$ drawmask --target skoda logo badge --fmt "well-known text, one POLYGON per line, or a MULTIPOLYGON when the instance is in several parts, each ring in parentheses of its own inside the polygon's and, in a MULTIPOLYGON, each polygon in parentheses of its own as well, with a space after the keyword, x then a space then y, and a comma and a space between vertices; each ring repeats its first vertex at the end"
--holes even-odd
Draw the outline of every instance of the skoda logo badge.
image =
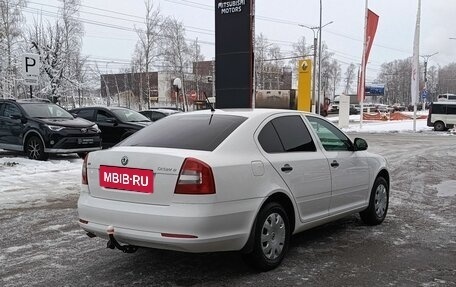
POLYGON ((83 133, 87 133, 88 129, 86 128, 82 128, 81 131, 83 133))
POLYGON ((125 166, 126 165, 128 164, 128 157, 127 156, 123 156, 121 159, 121 164, 125 166))

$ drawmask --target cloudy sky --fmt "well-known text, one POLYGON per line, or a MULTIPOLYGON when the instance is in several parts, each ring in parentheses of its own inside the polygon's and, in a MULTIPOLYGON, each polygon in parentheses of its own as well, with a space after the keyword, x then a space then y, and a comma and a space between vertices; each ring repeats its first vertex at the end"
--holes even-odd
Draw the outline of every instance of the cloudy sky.
MULTIPOLYGON (((85 32, 83 51, 93 61, 98 61, 100 69, 114 71, 129 62, 137 39, 134 27, 141 27, 141 22, 145 12, 143 0, 82 0, 80 18, 84 22, 85 32)), ((382 63, 412 56, 414 31, 418 4, 418 0, 369 0, 369 8, 379 15, 379 25, 369 59, 367 81, 371 82, 376 76, 382 63)), ((255 28, 257 34, 263 33, 269 41, 278 44, 285 56, 290 56, 293 44, 300 36, 305 36, 308 44, 312 44, 313 32, 298 25, 317 26, 319 23, 319 0, 256 0, 256 17, 255 28)), ((361 59, 364 22, 365 0, 323 0, 323 23, 334 22, 323 29, 322 40, 328 44, 330 50, 341 64, 343 73, 349 63, 359 64, 361 59)), ((456 61, 456 40, 448 39, 456 36, 456 0, 422 0, 420 55, 438 54, 430 58, 429 65, 443 66, 456 61)), ((155 5, 160 8, 162 14, 173 17, 183 22, 186 28, 188 42, 194 41, 197 37, 206 59, 214 58, 214 1, 207 0, 155 0, 155 5)), ((27 20, 31 22, 38 12, 44 15, 49 12, 54 12, 59 4, 58 0, 29 0, 29 7, 24 10, 27 20)))

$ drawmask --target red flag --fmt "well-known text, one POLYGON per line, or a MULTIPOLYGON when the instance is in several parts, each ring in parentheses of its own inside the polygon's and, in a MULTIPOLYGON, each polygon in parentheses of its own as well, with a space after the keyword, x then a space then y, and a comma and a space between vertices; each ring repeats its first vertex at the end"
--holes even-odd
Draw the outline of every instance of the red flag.
POLYGON ((365 40, 363 52, 361 72, 360 79, 358 83, 358 100, 361 101, 361 97, 364 101, 365 79, 365 71, 369 56, 372 45, 376 32, 379 20, 379 16, 370 10, 368 8, 367 14, 365 32, 365 40))

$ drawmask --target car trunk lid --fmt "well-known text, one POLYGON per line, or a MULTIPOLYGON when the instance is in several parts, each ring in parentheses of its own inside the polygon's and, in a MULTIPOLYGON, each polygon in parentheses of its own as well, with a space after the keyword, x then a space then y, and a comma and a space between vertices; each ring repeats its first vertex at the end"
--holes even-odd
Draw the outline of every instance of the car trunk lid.
POLYGON ((88 184, 91 195, 95 197, 136 203, 162 205, 169 205, 172 200, 180 169, 186 157, 184 152, 175 149, 136 147, 116 147, 112 149, 97 152, 89 154, 88 165, 88 184))

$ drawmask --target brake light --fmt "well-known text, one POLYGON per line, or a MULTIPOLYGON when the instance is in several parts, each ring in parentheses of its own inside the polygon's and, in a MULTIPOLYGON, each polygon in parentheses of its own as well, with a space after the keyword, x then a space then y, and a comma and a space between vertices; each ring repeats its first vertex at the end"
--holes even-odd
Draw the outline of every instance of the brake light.
POLYGON ((179 176, 176 185, 174 194, 188 194, 195 195, 216 194, 215 185, 213 174, 212 170, 209 165, 199 160, 192 158, 186 158, 181 168, 179 176))
POLYGON ((87 185, 88 185, 87 172, 87 166, 88 154, 87 154, 84 159, 82 169, 82 184, 87 185))

